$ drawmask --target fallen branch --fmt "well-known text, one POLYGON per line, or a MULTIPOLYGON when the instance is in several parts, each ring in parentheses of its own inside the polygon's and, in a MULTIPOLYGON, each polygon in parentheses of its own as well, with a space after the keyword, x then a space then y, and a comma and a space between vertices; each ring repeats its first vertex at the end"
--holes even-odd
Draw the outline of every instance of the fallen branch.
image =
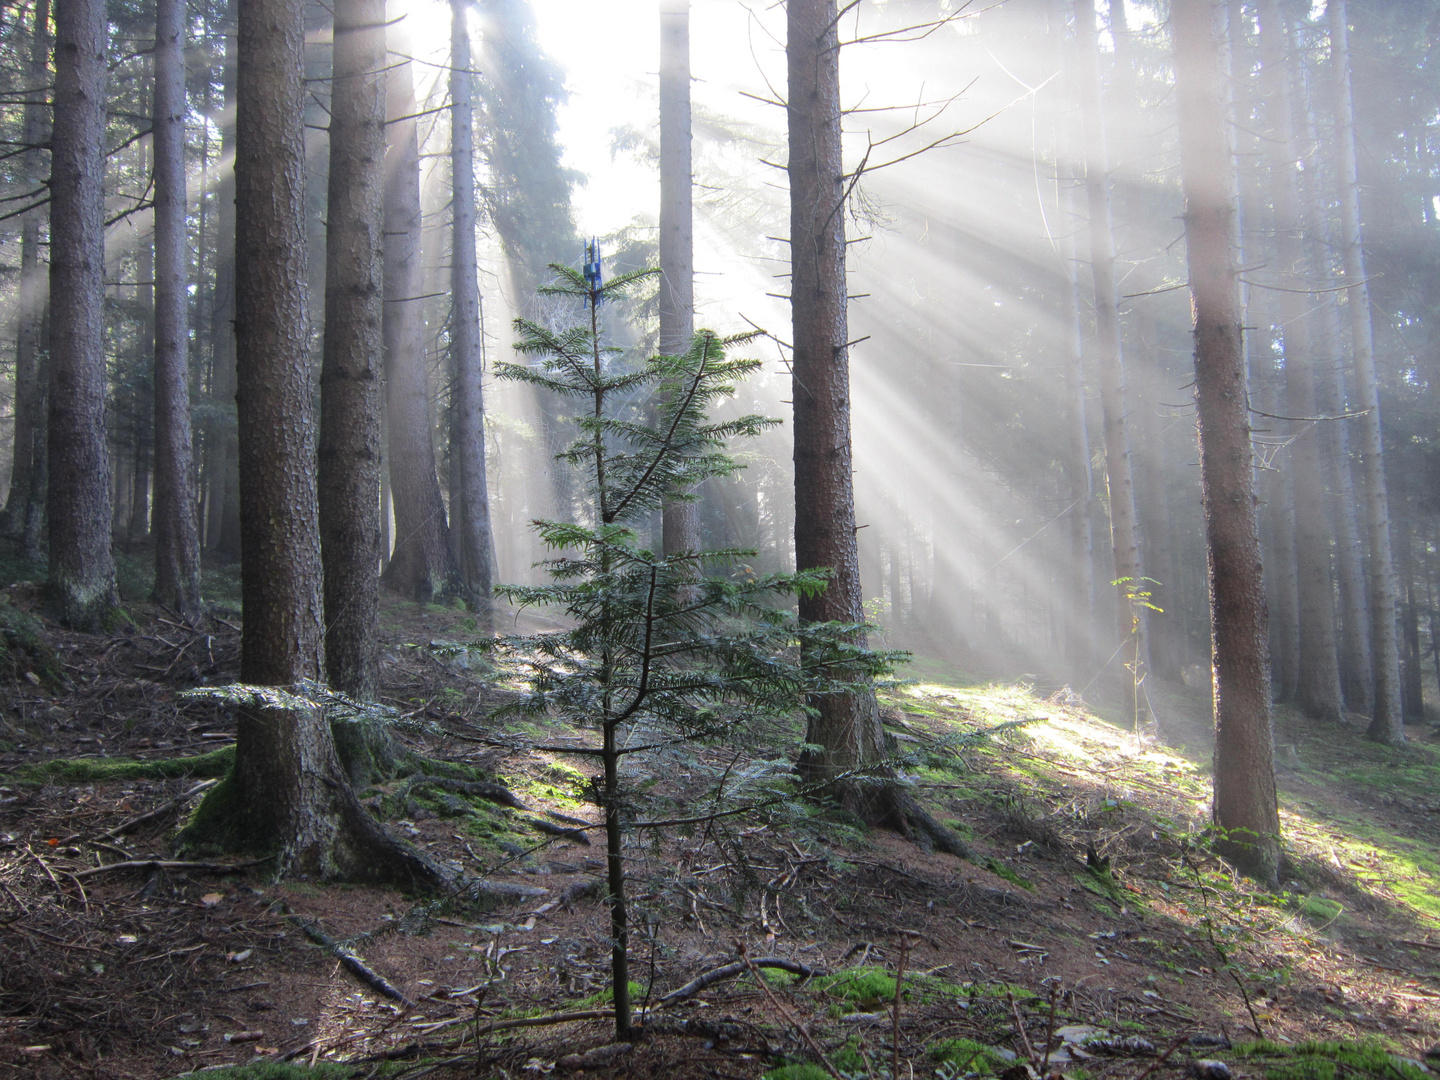
POLYGON ((830 1059, 814 1040, 809 1031, 774 994, 766 980, 761 975, 755 962, 749 958, 743 941, 737 941, 737 950, 741 958, 741 963, 752 975, 772 1007, 784 1017, 798 1033, 811 1051, 819 1060, 826 1071, 837 1080, 840 1074, 830 1059))
MULTIPOLYGON (((545 1026, 577 1021, 600 1019, 614 1019, 614 1009, 600 1009, 494 1021, 475 1030, 474 1035, 478 1036, 495 1032, 526 1027, 545 1026)), ((433 1023, 417 1025, 415 1031, 426 1033, 466 1023, 474 1023, 474 1016, 462 1015, 433 1023)))
POLYGON ((744 960, 725 965, 704 973, 683 986, 662 997, 657 1006, 663 1008, 686 1000, 712 985, 745 973, 750 967, 761 968, 772 968, 786 971, 807 980, 824 972, 798 962, 778 957, 762 957, 748 961, 744 960))
POLYGON ((371 969, 354 949, 332 938, 317 925, 292 914, 289 918, 312 942, 325 948, 340 961, 347 970, 364 984, 384 996, 400 1003, 408 1009, 417 1008, 416 1004, 381 975, 371 969))
POLYGON ((117 839, 126 832, 152 821, 165 817, 177 810, 196 795, 218 783, 218 779, 209 779, 200 782, 178 797, 169 801, 156 809, 132 819, 102 834, 102 838, 117 839))

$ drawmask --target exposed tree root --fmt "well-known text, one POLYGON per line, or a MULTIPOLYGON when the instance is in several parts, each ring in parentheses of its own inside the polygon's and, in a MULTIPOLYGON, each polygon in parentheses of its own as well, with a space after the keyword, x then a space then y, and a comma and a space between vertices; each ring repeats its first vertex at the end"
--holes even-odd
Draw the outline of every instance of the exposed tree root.
POLYGON ((842 806, 868 824, 890 830, 925 847, 964 859, 971 858, 970 849, 955 832, 938 821, 903 788, 895 783, 869 784, 847 782, 835 785, 833 795, 842 806))

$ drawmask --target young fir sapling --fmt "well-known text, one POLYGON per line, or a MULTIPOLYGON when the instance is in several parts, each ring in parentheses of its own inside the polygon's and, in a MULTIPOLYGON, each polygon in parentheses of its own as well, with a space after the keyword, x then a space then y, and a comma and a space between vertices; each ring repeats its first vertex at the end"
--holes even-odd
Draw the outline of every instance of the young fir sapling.
POLYGON ((761 364, 726 356, 726 349, 756 336, 723 337, 702 329, 683 355, 653 357, 638 368, 624 366, 601 340, 601 308, 657 272, 638 270, 602 282, 598 254, 588 246, 585 270, 552 264, 557 280, 541 293, 570 300, 585 311, 580 323, 559 330, 520 318, 518 350, 536 364, 497 364, 498 376, 531 384, 578 403, 576 441, 558 457, 580 473, 592 500, 584 522, 536 521, 533 528, 556 557, 545 561, 549 584, 500 586, 496 594, 520 606, 540 605, 565 612, 568 630, 504 638, 496 645, 520 657, 530 671, 530 691, 512 709, 598 730, 602 746, 587 751, 604 766, 597 796, 604 810, 612 948, 612 975, 617 1037, 631 1033, 623 838, 627 828, 644 827, 628 817, 619 767, 626 754, 721 737, 743 725, 794 723, 808 694, 854 690, 856 682, 888 673, 896 656, 857 648, 846 639, 857 628, 838 624, 797 625, 789 599, 825 588, 827 570, 764 576, 726 574, 726 568, 756 553, 742 550, 696 551, 664 556, 643 546, 638 532, 667 498, 688 498, 701 481, 734 473, 740 467, 724 450, 729 438, 752 437, 778 422, 755 415, 712 420, 710 410, 761 364), (647 392, 651 402, 642 419, 620 415, 622 403, 647 392), (643 745, 622 744, 623 727, 644 728, 643 745))

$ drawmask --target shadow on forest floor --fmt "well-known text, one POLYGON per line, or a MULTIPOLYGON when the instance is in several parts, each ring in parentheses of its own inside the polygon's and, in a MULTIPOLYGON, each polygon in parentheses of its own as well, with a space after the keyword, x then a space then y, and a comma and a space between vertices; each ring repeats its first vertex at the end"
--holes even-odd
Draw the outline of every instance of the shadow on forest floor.
MULTIPOLYGON (((1366 744, 1356 724, 1317 726, 1279 712, 1284 819, 1294 872, 1273 895, 1237 878, 1205 849, 1209 704, 1185 687, 1152 688, 1163 740, 1138 739, 1063 691, 1046 697, 1024 684, 916 682, 886 694, 887 727, 920 799, 968 839, 971 862, 928 853, 893 835, 869 833, 827 809, 788 799, 752 815, 646 835, 630 844, 636 1000, 642 1006, 737 958, 737 945, 817 971, 811 980, 743 971, 651 1016, 647 1034, 627 1052, 606 1048, 607 929, 599 849, 544 828, 558 815, 594 822, 589 759, 533 746, 580 733, 494 723, 489 714, 517 685, 463 645, 470 633, 462 611, 386 601, 383 692, 410 747, 510 786, 524 811, 401 779, 361 793, 394 830, 470 871, 544 891, 492 912, 376 889, 268 879, 262 868, 161 867, 200 776, 221 767, 235 727, 227 705, 177 692, 235 678, 239 637, 231 614, 199 634, 140 604, 127 633, 106 638, 64 633, 38 617, 33 585, 0 592, 0 623, 9 644, 0 730, 0 1075, 160 1078, 215 1065, 246 1065, 245 1076, 299 1075, 329 1062, 329 1076, 534 1076, 573 1066, 595 1076, 751 1077, 823 1054, 843 1076, 943 1076, 1061 1072, 1073 1080, 1180 1076, 1196 1058, 1225 1060, 1234 1075, 1323 1080, 1344 1075, 1423 1077, 1387 1054, 1417 1059, 1440 1040, 1440 740, 1418 726, 1403 751, 1366 744), (406 1001, 387 999, 309 941, 297 918, 352 946, 406 1001), (602 1016, 543 1026, 534 1021, 577 1010, 602 1016)), ((679 748, 635 765, 631 778, 635 814, 690 817, 751 792, 784 790, 796 732, 760 732, 739 746, 679 748)))

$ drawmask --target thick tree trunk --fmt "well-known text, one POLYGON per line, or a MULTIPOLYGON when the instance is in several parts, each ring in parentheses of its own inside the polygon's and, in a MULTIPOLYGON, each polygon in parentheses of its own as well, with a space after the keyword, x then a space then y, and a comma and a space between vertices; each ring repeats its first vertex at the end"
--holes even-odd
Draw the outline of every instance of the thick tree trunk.
POLYGON ((78 628, 95 629, 107 622, 118 605, 111 541, 111 477, 104 416, 105 370, 103 327, 104 270, 104 158, 106 62, 106 20, 103 0, 63 0, 56 12, 55 122, 52 140, 50 388, 49 441, 49 572, 46 589, 49 605, 64 622, 78 628))
MULTIPOLYGON (((44 438, 45 420, 42 409, 46 397, 41 391, 40 346, 45 303, 45 274, 40 260, 41 234, 46 209, 38 205, 21 215, 20 272, 16 318, 15 410, 14 444, 10 487, 0 524, 0 533, 23 536, 33 487, 44 482, 35 476, 36 438, 44 438)), ((22 139, 27 146, 22 156, 22 181, 29 191, 38 191, 44 183, 41 143, 46 139, 46 109, 44 87, 49 81, 49 0, 37 0, 34 10, 27 87, 32 88, 24 106, 22 139)))
MULTIPOLYGON (((237 202, 236 263, 243 602, 241 681, 251 685, 290 688, 323 677, 322 575, 315 480, 315 430, 307 335, 303 27, 301 0, 240 0, 236 184, 237 202)), ((453 876, 386 834, 360 805, 345 780, 323 710, 302 703, 266 708, 257 702, 239 712, 235 773, 202 804, 200 816, 223 813, 233 837, 251 846, 281 851, 283 871, 448 886, 453 876)))
POLYGON ((1278 883, 1281 859, 1277 797, 1274 778, 1264 589, 1261 571, 1237 275, 1233 260, 1235 205, 1218 163, 1229 161, 1214 8, 1209 0, 1175 0, 1170 13, 1176 53, 1176 74, 1190 282, 1195 322, 1196 393, 1210 579, 1215 729, 1214 820, 1220 835, 1219 848, 1248 874, 1272 886, 1278 883))
POLYGON ((379 682, 380 432, 383 291, 382 266, 386 61, 384 0, 337 0, 333 7, 334 25, 326 247, 325 333, 321 376, 321 419, 319 443, 319 518, 324 577, 325 651, 329 681, 338 690, 364 701, 374 698, 379 682))
POLYGON ((388 137, 384 205, 384 336, 389 467, 395 522, 395 544, 384 578, 386 585, 406 597, 423 602, 449 588, 455 572, 450 553, 447 520, 436 468, 430 398, 425 361, 423 285, 421 263, 421 209, 418 134, 412 67, 397 55, 408 50, 402 37, 388 76, 388 137))
POLYGON ((153 117, 155 230, 154 343, 154 521, 156 569, 154 599, 176 611, 185 621, 196 622, 202 615, 198 526, 191 474, 192 454, 188 365, 185 138, 185 0, 156 0, 155 84, 153 117))
MULTIPOLYGON (((799 600, 802 621, 863 622, 853 495, 843 196, 843 179, 836 0, 789 0, 787 7, 788 106, 792 273, 794 443, 797 569, 829 567, 833 575, 825 592, 799 600)), ((822 748, 804 759, 805 772, 818 778, 875 766, 885 758, 881 722, 873 692, 823 696, 813 701, 807 741, 822 748)), ((866 786, 846 784, 841 797, 864 816, 872 817, 866 786)))
MULTIPOLYGON (((845 175, 842 162, 837 0, 789 0, 787 7, 788 127, 791 228, 792 394, 794 405, 795 517, 796 568, 829 568, 833 576, 821 595, 800 597, 798 614, 803 622, 864 620, 854 506, 848 353, 844 218, 845 175)), ((831 794, 864 820, 909 834, 915 830, 942 849, 960 855, 965 846, 891 782, 876 694, 869 689, 842 694, 821 695, 812 700, 806 741, 820 748, 802 757, 801 771, 811 779, 825 781, 850 773, 868 774, 870 782, 849 778, 829 783, 831 794)))
POLYGON ((1367 733, 1370 738, 1395 745, 1406 741, 1400 694, 1399 649, 1397 629, 1397 593, 1392 554, 1379 401, 1360 212, 1345 0, 1330 0, 1327 6, 1336 88, 1338 182, 1342 224, 1342 243, 1356 380, 1356 408, 1360 410, 1358 449, 1362 458, 1370 574, 1369 589, 1371 647, 1374 666, 1372 704, 1372 720, 1367 733))
POLYGON ((482 632, 492 629, 493 546, 487 489, 484 404, 475 226, 475 195, 473 141, 473 76, 466 0, 451 0, 452 27, 451 46, 452 259, 451 264, 452 331, 451 340, 456 419, 451 472, 458 472, 458 485, 452 484, 452 529, 457 530, 460 568, 467 603, 475 613, 482 632))
MULTIPOLYGON (((660 163, 659 262, 661 273, 659 289, 659 352, 664 355, 680 355, 688 349, 694 328, 692 156, 690 69, 689 0, 662 0, 660 18, 660 163)), ((663 506, 663 552, 668 555, 700 549, 698 503, 686 500, 668 500, 663 506)))
POLYGON ((1322 435, 1307 418, 1316 416, 1315 374, 1307 282, 1291 105, 1286 68, 1289 35, 1276 0, 1261 0, 1262 75, 1267 83, 1268 156, 1275 212, 1275 242, 1280 280, 1285 372, 1285 411, 1300 424, 1291 444, 1299 637, 1296 703, 1307 716, 1323 719, 1337 719, 1342 709, 1335 635, 1335 622, 1321 453, 1322 435))
POLYGON ((1094 0, 1075 0, 1077 73, 1085 143, 1090 246, 1101 385, 1101 404, 1117 596, 1118 632, 1121 639, 1131 641, 1125 652, 1138 683, 1148 665, 1145 608, 1130 601, 1132 592, 1146 588, 1139 547, 1129 443, 1126 424, 1124 359, 1121 345, 1104 117, 1102 113, 1094 0))

